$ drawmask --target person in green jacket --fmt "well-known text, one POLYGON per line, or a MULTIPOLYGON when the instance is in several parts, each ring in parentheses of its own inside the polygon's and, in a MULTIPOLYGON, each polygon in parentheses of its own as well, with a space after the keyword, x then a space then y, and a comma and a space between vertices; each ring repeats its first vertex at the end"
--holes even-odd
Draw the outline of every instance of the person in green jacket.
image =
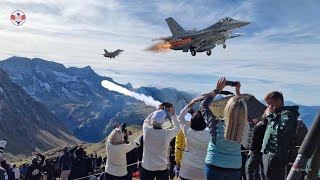
POLYGON ((282 93, 277 91, 274 91, 267 94, 264 100, 269 105, 264 114, 262 118, 266 118, 268 124, 265 132, 261 151, 263 154, 262 158, 264 166, 264 173, 267 180, 281 180, 285 179, 285 169, 287 162, 290 145, 295 136, 297 127, 297 119, 299 115, 298 111, 299 107, 297 106, 284 106, 284 101, 282 93))

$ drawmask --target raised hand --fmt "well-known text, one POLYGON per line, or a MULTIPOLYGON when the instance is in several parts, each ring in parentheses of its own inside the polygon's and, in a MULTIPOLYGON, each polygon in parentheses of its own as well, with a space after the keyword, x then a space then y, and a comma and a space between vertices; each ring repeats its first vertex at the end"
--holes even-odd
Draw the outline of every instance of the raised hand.
POLYGON ((188 104, 188 108, 190 108, 196 103, 205 99, 207 95, 208 96, 210 94, 204 94, 202 95, 191 100, 192 101, 188 104))
POLYGON ((226 81, 225 77, 221 78, 217 81, 216 89, 220 91, 221 92, 224 88, 226 85, 226 81))
POLYGON ((270 114, 274 113, 275 110, 275 106, 273 106, 269 105, 267 109, 265 111, 266 116, 270 115, 270 114))
POLYGON ((240 93, 241 83, 238 81, 237 80, 237 85, 235 86, 236 94, 236 95, 240 96, 242 94, 240 93))
POLYGON ((204 98, 209 94, 204 94, 204 95, 197 97, 191 100, 193 101, 190 101, 194 103, 204 100, 202 99, 206 99, 204 98))
POLYGON ((169 113, 170 111, 171 116, 175 115, 175 107, 173 105, 171 108, 170 106, 169 113))

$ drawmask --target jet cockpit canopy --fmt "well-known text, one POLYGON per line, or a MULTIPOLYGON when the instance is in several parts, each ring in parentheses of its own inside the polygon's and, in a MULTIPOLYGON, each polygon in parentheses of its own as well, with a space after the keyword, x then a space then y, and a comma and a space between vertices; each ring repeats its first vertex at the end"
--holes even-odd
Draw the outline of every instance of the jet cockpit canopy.
POLYGON ((224 22, 228 22, 233 21, 235 20, 229 17, 226 17, 218 21, 221 23, 224 22))

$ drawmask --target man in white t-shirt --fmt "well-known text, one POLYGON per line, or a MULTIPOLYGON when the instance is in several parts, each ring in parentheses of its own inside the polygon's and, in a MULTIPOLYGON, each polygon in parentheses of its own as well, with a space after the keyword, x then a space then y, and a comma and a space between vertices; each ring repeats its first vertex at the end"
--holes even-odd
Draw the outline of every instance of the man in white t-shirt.
POLYGON ((142 166, 143 168, 141 174, 141 180, 152 180, 155 178, 158 180, 169 180, 169 172, 168 168, 169 160, 169 146, 170 142, 180 131, 180 130, 175 112, 175 108, 173 106, 168 109, 169 114, 170 112, 173 127, 169 129, 161 129, 167 115, 167 111, 162 110, 158 110, 150 114, 145 120, 143 124, 143 151, 142 166))

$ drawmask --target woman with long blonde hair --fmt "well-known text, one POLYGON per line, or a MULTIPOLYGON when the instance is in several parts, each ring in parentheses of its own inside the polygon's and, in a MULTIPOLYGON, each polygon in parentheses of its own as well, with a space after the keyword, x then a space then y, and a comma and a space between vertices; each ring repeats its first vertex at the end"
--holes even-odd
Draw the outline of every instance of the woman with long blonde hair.
POLYGON ((239 96, 233 96, 235 97, 230 98, 225 107, 224 112, 225 130, 224 137, 229 140, 234 141, 240 144, 245 144, 247 143, 249 126, 248 119, 246 102, 239 96))
POLYGON ((218 119, 210 112, 209 105, 216 95, 220 93, 226 85, 226 81, 224 77, 218 80, 216 89, 207 95, 206 99, 202 102, 201 107, 204 112, 203 114, 205 119, 208 121, 211 137, 208 147, 205 162, 205 168, 204 168, 206 179, 225 180, 231 180, 240 179, 241 175, 242 158, 241 155, 241 144, 245 145, 248 138, 249 125, 248 120, 247 110, 247 106, 244 100, 240 96, 240 82, 235 86, 237 95, 229 99, 224 110, 224 119, 218 119))

